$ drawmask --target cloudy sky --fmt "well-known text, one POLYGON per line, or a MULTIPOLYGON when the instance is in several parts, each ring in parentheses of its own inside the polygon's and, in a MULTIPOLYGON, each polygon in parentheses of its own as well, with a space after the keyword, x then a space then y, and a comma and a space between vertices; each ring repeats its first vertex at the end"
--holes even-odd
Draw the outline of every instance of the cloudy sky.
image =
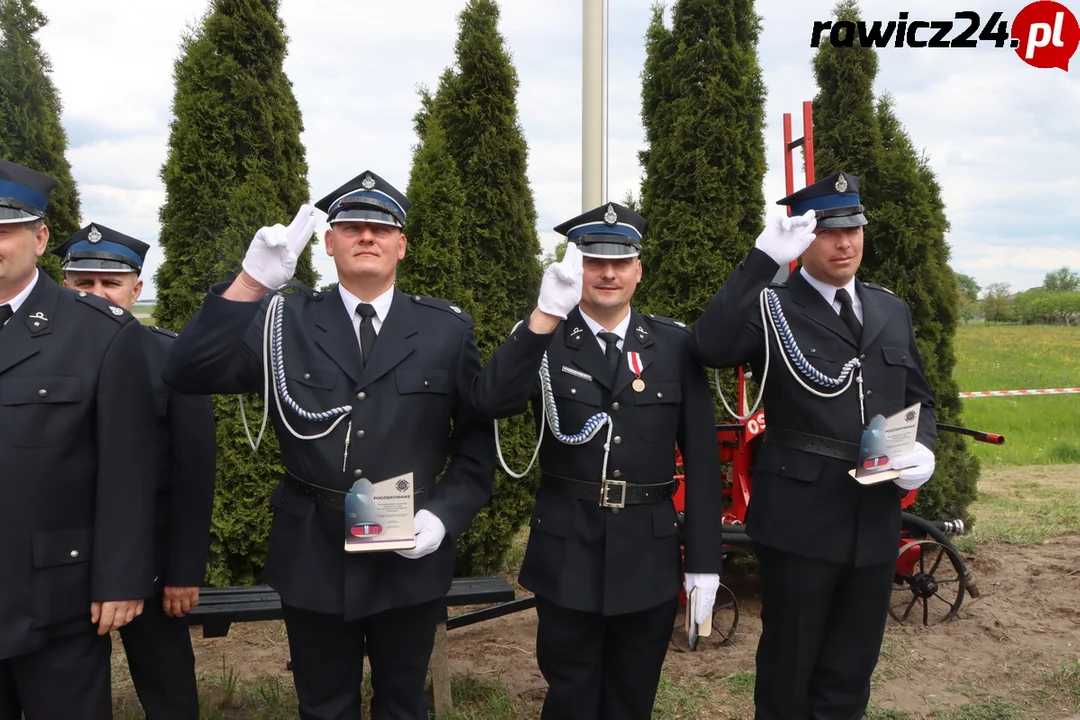
MULTIPOLYGON (((1008 282, 1015 291, 1038 285, 1047 271, 1066 264, 1080 270, 1080 66, 1070 71, 1030 68, 1012 51, 983 44, 973 49, 881 49, 877 91, 893 93, 898 113, 917 146, 925 148, 940 179, 948 209, 953 267, 981 283, 1008 282)), ((37 0, 51 22, 38 36, 51 58, 69 140, 69 157, 81 192, 83 224, 94 220, 152 242, 144 297, 154 297, 152 276, 159 263, 157 212, 165 197, 158 173, 165 159, 172 92, 172 68, 182 32, 201 18, 209 0, 37 0)), ((303 114, 311 191, 314 200, 368 167, 404 191, 409 176, 417 85, 434 86, 441 71, 452 62, 457 16, 465 0, 401 0, 391 5, 367 0, 282 0, 281 11, 291 42, 285 66, 303 114), (351 69, 379 69, 387 84, 352 88, 343 79, 351 69)), ((518 106, 530 151, 529 172, 545 251, 560 238, 549 229, 581 211, 581 0, 502 0, 502 30, 521 80, 518 106)), ((833 0, 758 0, 764 27, 758 52, 768 90, 766 139, 769 168, 764 187, 769 216, 783 211, 771 203, 783 196, 782 113, 794 113, 796 135, 801 134, 801 103, 815 96, 809 41, 814 21, 828 19, 833 0)), ((640 73, 644 57, 643 37, 653 0, 610 0, 609 143, 609 198, 617 200, 629 189, 638 191, 641 173, 640 73)), ((956 12, 975 10, 985 22, 995 10, 1011 20, 1026 2, 963 0, 861 0, 865 19, 889 21, 907 10, 910 20, 950 20, 956 12)), ((317 249, 317 266, 325 283, 335 279, 332 262, 317 249)))

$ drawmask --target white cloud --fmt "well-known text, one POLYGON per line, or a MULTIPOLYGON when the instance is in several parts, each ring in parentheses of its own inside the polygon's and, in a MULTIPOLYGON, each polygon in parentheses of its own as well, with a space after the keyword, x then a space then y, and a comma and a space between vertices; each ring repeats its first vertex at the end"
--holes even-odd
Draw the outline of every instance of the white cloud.
MULTIPOLYGON (((1066 262, 1080 268, 1076 253, 1080 182, 1075 176, 1080 140, 1080 84, 1063 71, 1029 68, 1009 49, 889 48, 880 50, 877 90, 894 93, 897 113, 917 145, 929 152, 949 210, 954 267, 981 282, 1009 281, 1018 289, 1040 283, 1044 273, 1066 262)), ((84 217, 151 240, 157 236, 157 209, 164 197, 158 173, 165 156, 172 95, 172 69, 183 31, 205 13, 206 0, 152 3, 135 0, 37 0, 51 20, 39 37, 52 59, 71 145, 69 156, 82 193, 84 217)), ((369 167, 404 190, 409 175, 418 84, 433 86, 452 60, 461 0, 407 0, 395 6, 400 15, 392 21, 370 3, 327 0, 316 4, 284 0, 280 9, 291 41, 285 65, 302 112, 313 200, 369 167)), ((581 0, 534 3, 503 0, 501 26, 520 78, 518 105, 529 148, 529 173, 545 252, 559 240, 551 228, 581 210, 581 0)), ((809 40, 814 21, 828 19, 833 1, 758 0, 757 10, 764 20, 759 53, 768 92, 766 112, 767 172, 764 185, 768 216, 783 212, 774 202, 785 194, 781 145, 782 113, 793 113, 795 136, 801 135, 801 103, 815 95, 809 40)), ((652 0, 611 0, 609 122, 609 196, 618 201, 628 188, 638 192, 641 172, 636 156, 644 141, 640 120, 640 76, 652 0)), ((1027 0, 970 0, 945 6, 938 0, 910 0, 901 6, 913 20, 950 20, 957 11, 976 10, 985 22, 994 10, 1011 19, 1027 0)), ((900 7, 893 0, 862 0, 866 19, 896 20, 900 7)), ((318 247, 315 260, 325 283, 334 279, 332 263, 318 247)))

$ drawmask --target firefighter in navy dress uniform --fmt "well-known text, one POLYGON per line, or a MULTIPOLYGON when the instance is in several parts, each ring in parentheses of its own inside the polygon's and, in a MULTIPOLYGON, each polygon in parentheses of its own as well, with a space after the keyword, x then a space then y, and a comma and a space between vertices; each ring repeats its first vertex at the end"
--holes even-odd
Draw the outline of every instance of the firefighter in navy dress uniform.
POLYGON ((694 325, 694 338, 705 365, 730 368, 749 362, 763 383, 767 425, 754 467, 754 485, 746 522, 760 562, 763 631, 757 655, 756 718, 768 720, 819 718, 854 720, 863 717, 886 623, 900 530, 900 497, 927 481, 933 472, 936 431, 933 397, 926 381, 907 304, 888 290, 855 277, 862 258, 864 217, 858 177, 839 171, 781 200, 793 216, 774 219, 694 325), (862 434, 876 415, 890 416, 911 405, 921 406, 915 451, 893 460, 900 478, 870 485, 859 484, 850 473, 857 465, 862 434), (784 283, 771 284, 779 269, 801 256, 802 263, 784 283), (770 367, 764 372, 767 342, 770 367))
POLYGON ((639 313, 630 302, 641 276, 642 216, 611 202, 556 227, 568 240, 565 259, 546 270, 536 310, 494 354, 476 381, 474 400, 482 411, 503 419, 523 412, 531 401, 539 419, 547 397, 557 409, 558 428, 545 424, 539 458, 542 478, 519 582, 537 595, 537 660, 549 687, 542 718, 633 720, 650 718, 685 571, 686 591, 698 590, 697 621, 711 614, 723 561, 720 531, 722 488, 711 391, 685 325, 673 320, 639 313), (672 500, 675 445, 682 451, 686 476, 686 562, 680 558, 679 528, 672 500), (570 436, 602 413, 611 423, 592 424, 592 439, 570 436))
POLYGON ((250 245, 240 274, 232 283, 214 287, 175 343, 165 370, 166 383, 180 391, 199 393, 262 392, 267 381, 276 397, 267 398, 287 474, 270 498, 274 511, 265 576, 281 597, 302 718, 361 718, 361 684, 365 654, 371 663, 374 720, 427 720, 424 685, 437 622, 452 581, 455 543, 490 497, 495 465, 493 426, 471 405, 470 388, 480 366, 471 319, 448 301, 407 294, 394 285, 395 269, 408 244, 402 230, 410 203, 398 190, 372 172, 364 172, 315 204, 329 216, 324 244, 337 269, 339 285, 323 293, 289 281, 315 225, 306 205, 288 228, 279 225, 260 229, 250 245), (344 552, 347 494, 358 480, 382 481, 412 472, 415 483, 415 549, 357 554, 344 552), (264 351, 269 354, 269 378, 264 369, 264 351))
POLYGON ((0 720, 111 719, 110 633, 137 618, 153 589, 152 535, 155 447, 153 398, 140 325, 125 309, 91 294, 61 288, 35 265, 48 243, 49 231, 43 220, 54 179, 5 160, 0 160, 0 468, 0 684, 0 720))
MULTIPOLYGON (((187 615, 198 603, 208 555, 216 462, 216 438, 212 404, 206 396, 183 395, 166 388, 161 373, 176 334, 164 329, 145 325, 142 337, 151 378, 156 413, 157 455, 154 543, 155 594, 140 617, 120 630, 135 690, 149 720, 169 718, 198 719, 199 707, 194 658, 187 615)), ((149 244, 100 224, 90 223, 52 252, 61 258, 65 286, 102 297, 131 312, 144 286, 140 277, 149 244)))

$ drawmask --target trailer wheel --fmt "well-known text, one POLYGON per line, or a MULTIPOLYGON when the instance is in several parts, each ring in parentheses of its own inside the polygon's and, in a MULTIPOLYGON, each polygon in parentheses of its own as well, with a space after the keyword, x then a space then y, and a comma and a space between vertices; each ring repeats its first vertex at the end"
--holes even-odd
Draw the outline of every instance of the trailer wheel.
POLYGON ((955 619, 963 601, 968 582, 968 572, 959 554, 942 531, 922 518, 904 513, 900 543, 889 613, 896 622, 903 624, 913 624, 920 621, 925 626, 933 626, 955 619))

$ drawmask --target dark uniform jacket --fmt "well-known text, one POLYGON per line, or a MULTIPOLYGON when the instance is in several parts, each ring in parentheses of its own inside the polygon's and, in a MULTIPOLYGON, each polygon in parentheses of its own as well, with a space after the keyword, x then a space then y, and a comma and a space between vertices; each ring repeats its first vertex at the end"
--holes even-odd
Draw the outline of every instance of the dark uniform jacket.
MULTIPOLYGON (((272 396, 271 412, 286 472, 309 483, 347 492, 358 477, 377 482, 408 472, 415 474, 416 510, 426 508, 440 518, 448 533, 437 551, 420 559, 407 559, 393 552, 346 554, 344 512, 303 498, 283 481, 271 495, 274 511, 265 576, 287 605, 356 619, 392 608, 420 604, 445 596, 452 581, 455 542, 491 496, 495 462, 492 423, 474 412, 468 391, 480 367, 471 318, 446 302, 396 291, 389 312, 381 327, 370 359, 364 368, 355 331, 338 289, 321 292, 302 287, 284 297, 283 330, 284 371, 289 394, 303 410, 316 413, 351 404, 351 415, 321 440, 298 440, 283 424, 272 396)), ((175 343, 166 367, 165 382, 177 391, 195 393, 261 393, 263 389, 263 328, 268 302, 233 302, 220 297, 227 285, 215 287, 175 343)), ((326 431, 333 421, 306 421, 282 402, 289 424, 302 436, 326 431)), ((254 437, 261 419, 248 414, 254 437)))
POLYGON ((176 335, 170 331, 147 326, 143 339, 152 383, 157 422, 157 476, 155 510, 155 575, 158 586, 188 587, 201 585, 205 577, 213 505, 217 447, 212 402, 204 396, 182 394, 169 389, 162 378, 167 357, 176 335))
POLYGON ((153 576, 151 547, 155 449, 152 394, 139 323, 129 313, 96 296, 64 289, 40 271, 35 288, 0 332, 0 583, 0 660, 38 650, 52 636, 94 629, 90 622, 90 602, 134 600, 151 596, 153 576))
MULTIPOLYGON (((552 334, 538 335, 522 323, 490 359, 474 385, 474 399, 480 411, 503 418, 524 412, 531 400, 536 418, 540 417, 542 400, 538 373, 545 350, 562 434, 577 434, 589 418, 604 411, 615 421, 606 477, 631 483, 656 484, 672 480, 677 443, 683 455, 686 478, 686 572, 720 573, 722 565, 721 520, 722 485, 711 393, 704 371, 692 353, 690 332, 669 319, 642 315, 633 309, 615 381, 595 335, 575 308, 552 334), (635 377, 627 362, 627 352, 640 352, 645 390, 636 393, 630 386, 635 377)), ((519 580, 524 587, 561 606, 608 616, 650 609, 675 597, 682 587, 679 528, 672 500, 632 505, 616 510, 600 507, 598 501, 573 499, 541 486, 530 523, 531 532, 519 580)), ((546 425, 539 457, 541 473, 596 483, 601 481, 607 427, 584 446, 561 443, 546 425)))
MULTIPOLYGON (((754 540, 783 551, 820 560, 863 566, 895 562, 900 526, 900 498, 906 493, 891 481, 862 487, 849 474, 855 463, 765 442, 757 448, 746 530, 754 540)), ((901 299, 878 285, 855 281, 863 312, 862 340, 858 344, 837 313, 803 276, 799 267, 785 283, 773 284, 797 344, 814 368, 835 379, 844 364, 855 356, 862 360, 867 423, 876 414, 888 416, 912 404, 921 404, 918 441, 933 451, 937 438, 933 398, 922 368, 908 308, 901 299)), ((707 366, 732 367, 751 362, 755 377, 762 378, 765 346, 758 297, 774 278, 779 265, 757 248, 741 262, 695 324, 694 338, 702 360, 707 366)), ((859 444, 863 429, 857 383, 837 398, 827 399, 811 394, 798 384, 785 365, 770 328, 770 361, 764 399, 767 425, 859 444)))

